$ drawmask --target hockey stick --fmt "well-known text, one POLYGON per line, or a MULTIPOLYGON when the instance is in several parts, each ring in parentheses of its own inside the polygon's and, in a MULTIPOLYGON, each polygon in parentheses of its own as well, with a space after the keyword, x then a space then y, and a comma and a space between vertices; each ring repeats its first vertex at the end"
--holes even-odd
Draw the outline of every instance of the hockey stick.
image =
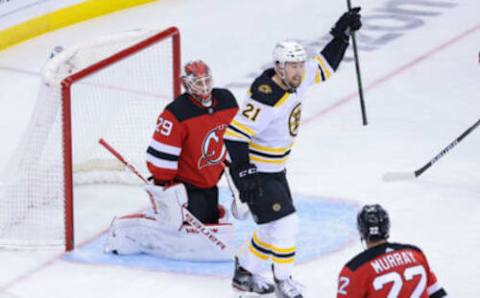
MULTIPOLYGON (((101 145, 107 150, 122 163, 133 173, 138 177, 145 183, 148 184, 148 180, 143 177, 136 169, 134 166, 124 159, 124 157, 116 150, 102 138, 99 139, 99 144, 101 145)), ((149 197, 150 202, 155 214, 158 214, 158 210, 154 200, 153 196, 150 192, 146 191, 149 197)))
POLYGON ((385 181, 395 181, 411 179, 415 178, 419 176, 427 170, 448 152, 452 149, 459 143, 478 126, 480 125, 480 119, 471 126, 445 148, 431 160, 426 164, 413 172, 390 172, 383 175, 382 178, 385 181))
MULTIPOLYGON (((189 211, 189 210, 182 206, 184 214, 185 214, 184 219, 202 235, 208 239, 211 243, 221 250, 227 249, 227 244, 223 241, 209 229, 189 211)), ((116 150, 101 137, 98 142, 113 155, 146 184, 149 184, 148 180, 131 164, 116 150)), ((157 214, 158 212, 153 196, 153 195, 150 191, 146 190, 155 213, 157 214)))
POLYGON ((224 168, 225 169, 224 174, 225 177, 229 188, 232 195, 231 211, 233 216, 237 219, 240 220, 245 220, 248 216, 250 212, 248 208, 246 203, 241 202, 239 193, 235 186, 233 182, 233 180, 228 171, 227 166, 226 164, 224 168))
MULTIPOLYGON (((359 95, 362 117, 363 124, 364 126, 368 125, 368 122, 366 113, 366 109, 364 99, 361 74, 360 72, 360 68, 358 52, 355 34, 352 30, 351 34, 352 40, 352 46, 353 48, 355 65, 357 78, 358 91, 359 95)), ((347 7, 349 11, 352 9, 351 0, 347 0, 347 7)))

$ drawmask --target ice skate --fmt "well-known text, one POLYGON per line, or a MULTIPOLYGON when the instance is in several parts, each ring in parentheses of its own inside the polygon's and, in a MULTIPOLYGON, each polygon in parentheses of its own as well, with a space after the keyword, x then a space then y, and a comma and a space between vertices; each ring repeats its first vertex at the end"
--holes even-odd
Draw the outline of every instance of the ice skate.
POLYGON ((235 258, 235 269, 234 276, 232 282, 232 286, 235 293, 234 297, 240 298, 255 297, 274 297, 274 293, 275 289, 274 285, 266 280, 262 276, 255 274, 253 274, 240 266, 237 258, 235 258))
POLYGON ((279 280, 275 279, 275 289, 276 297, 281 298, 303 298, 302 292, 303 286, 290 277, 287 279, 283 280, 279 280))

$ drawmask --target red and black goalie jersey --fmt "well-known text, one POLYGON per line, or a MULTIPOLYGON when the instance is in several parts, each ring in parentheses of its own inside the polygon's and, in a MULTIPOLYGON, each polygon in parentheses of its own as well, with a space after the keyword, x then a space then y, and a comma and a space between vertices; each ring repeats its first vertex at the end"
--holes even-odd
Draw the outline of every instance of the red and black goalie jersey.
POLYGON ((416 297, 423 298, 437 298, 446 296, 446 292, 439 284, 435 275, 431 270, 424 254, 420 249, 412 245, 393 243, 388 242, 368 249, 358 255, 345 265, 339 275, 338 285, 337 298, 367 298, 385 298, 389 297, 404 298, 416 297))
POLYGON ((168 105, 158 118, 157 127, 153 135, 151 143, 147 150, 147 165, 155 180, 163 183, 174 182, 185 182, 200 188, 210 188, 216 185, 223 170, 223 164, 226 154, 223 137, 226 128, 237 112, 238 106, 232 93, 226 89, 214 88, 212 92, 213 107, 205 108, 188 94, 184 93, 168 105))

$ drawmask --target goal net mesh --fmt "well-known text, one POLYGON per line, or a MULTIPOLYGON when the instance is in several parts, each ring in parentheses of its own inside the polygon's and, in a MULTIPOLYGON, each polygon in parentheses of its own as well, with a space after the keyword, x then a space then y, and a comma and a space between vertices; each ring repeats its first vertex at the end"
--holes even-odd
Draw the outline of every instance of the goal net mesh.
POLYGON ((145 152, 156 124, 156 118, 167 103, 175 97, 174 82, 173 43, 170 37, 155 39, 159 31, 137 30, 103 38, 65 50, 49 60, 42 71, 42 82, 30 122, 21 142, 3 172, 0 187, 0 247, 29 247, 65 245, 68 224, 67 213, 66 199, 70 190, 65 182, 71 174, 75 185, 93 183, 134 183, 136 178, 106 150, 98 144, 98 139, 103 138, 112 145, 141 172, 147 175, 145 152), (72 174, 68 172, 68 145, 71 141, 72 174), (71 118, 71 129, 68 129, 67 120, 71 118), (62 85, 71 87, 62 89, 62 85))

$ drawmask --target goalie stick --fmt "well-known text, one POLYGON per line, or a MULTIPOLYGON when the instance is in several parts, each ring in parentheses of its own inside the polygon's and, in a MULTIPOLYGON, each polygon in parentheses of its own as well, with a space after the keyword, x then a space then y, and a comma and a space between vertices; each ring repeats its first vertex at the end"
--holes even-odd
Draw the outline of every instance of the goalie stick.
MULTIPOLYGON (((228 248, 227 243, 223 241, 209 229, 199 220, 186 208, 182 206, 182 209, 184 213, 184 220, 197 230, 199 234, 203 235, 206 238, 216 247, 221 250, 225 250, 228 248)), ((121 162, 133 173, 146 184, 149 184, 148 180, 136 169, 134 165, 130 164, 123 156, 101 137, 98 142, 115 157, 121 162)), ((146 190, 150 200, 150 202, 155 213, 155 214, 159 214, 154 200, 153 195, 150 191, 146 190)))
MULTIPOLYGON (((124 159, 124 157, 109 144, 102 138, 99 139, 99 144, 101 145, 107 150, 116 158, 122 163, 133 173, 138 177, 145 183, 148 184, 148 180, 143 177, 136 169, 134 166, 124 159)), ((147 192, 151 205, 155 214, 158 214, 158 210, 156 205, 152 194, 148 191, 147 192)))
POLYGON ((382 177, 383 180, 388 182, 393 181, 398 181, 402 180, 413 179, 419 176, 427 170, 448 152, 452 149, 459 143, 478 126, 480 125, 480 119, 471 126, 452 142, 439 153, 431 160, 426 164, 413 172, 393 172, 385 173, 382 177))

